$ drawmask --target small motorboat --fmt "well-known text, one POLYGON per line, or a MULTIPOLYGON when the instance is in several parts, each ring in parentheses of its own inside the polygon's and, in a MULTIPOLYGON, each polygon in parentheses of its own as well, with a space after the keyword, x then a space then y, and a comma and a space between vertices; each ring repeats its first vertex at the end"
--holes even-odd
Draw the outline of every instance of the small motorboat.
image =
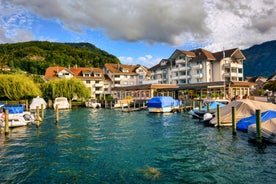
MULTIPOLYGON (((11 128, 23 126, 30 125, 35 123, 35 119, 34 115, 27 111, 24 111, 24 104, 15 104, 9 105, 11 104, 6 105, 6 103, 3 108, 3 111, 8 110, 9 114, 8 115, 8 119, 9 127, 11 128)), ((5 125, 5 114, 2 114, 5 112, 2 112, 1 119, 1 124, 0 126, 4 127, 5 125)))
POLYGON ((99 103, 94 99, 90 99, 85 102, 85 106, 89 108, 101 108, 101 103, 99 103))
POLYGON ((57 105, 58 105, 58 109, 63 110, 70 109, 70 105, 66 97, 58 97, 56 98, 55 99, 54 104, 54 108, 55 110, 57 105))
POLYGON ((43 110, 46 109, 47 104, 45 100, 42 98, 38 96, 37 97, 32 99, 32 101, 30 105, 30 111, 35 111, 37 107, 41 110, 41 106, 43 105, 43 110))

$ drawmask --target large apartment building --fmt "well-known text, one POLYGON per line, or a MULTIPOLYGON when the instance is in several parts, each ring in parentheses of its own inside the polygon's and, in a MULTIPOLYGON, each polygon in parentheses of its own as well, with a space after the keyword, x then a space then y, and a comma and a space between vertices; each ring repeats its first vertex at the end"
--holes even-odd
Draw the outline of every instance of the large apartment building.
POLYGON ((111 79, 112 83, 112 88, 117 87, 128 86, 139 85, 143 83, 143 81, 146 81, 150 79, 150 73, 146 67, 139 65, 128 65, 120 64, 106 63, 104 66, 103 70, 106 75, 111 79))
POLYGON ((243 62, 245 59, 245 57, 239 49, 235 47, 235 49, 224 50, 219 52, 213 53, 204 49, 196 49, 191 51, 179 50, 175 50, 173 54, 167 59, 163 59, 156 65, 149 69, 151 72, 151 79, 154 83, 165 84, 186 84, 207 82, 226 81, 243 81, 243 62))

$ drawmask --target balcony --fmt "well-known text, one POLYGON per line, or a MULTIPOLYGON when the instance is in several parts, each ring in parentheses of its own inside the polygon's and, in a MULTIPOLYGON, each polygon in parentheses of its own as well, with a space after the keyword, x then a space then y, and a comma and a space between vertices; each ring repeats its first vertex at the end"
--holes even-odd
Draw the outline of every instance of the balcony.
POLYGON ((225 68, 243 68, 243 65, 238 63, 226 63, 224 64, 225 68))
POLYGON ((101 83, 97 83, 96 82, 95 87, 103 87, 103 84, 101 83))
POLYGON ((203 67, 203 65, 201 64, 197 64, 199 65, 195 65, 194 64, 193 69, 202 69, 203 67))
POLYGON ((120 81, 122 79, 119 77, 114 77, 114 81, 120 81))
POLYGON ((203 78, 203 74, 197 74, 192 76, 195 78, 203 78))
POLYGON ((177 64, 181 64, 186 62, 185 59, 178 59, 180 60, 175 60, 176 65, 177 64))
POLYGON ((179 70, 180 71, 186 71, 192 69, 188 66, 186 67, 185 65, 184 67, 180 67, 179 70))
POLYGON ((190 76, 190 75, 185 76, 187 75, 180 75, 178 76, 173 76, 172 79, 173 80, 188 79, 192 78, 190 76))

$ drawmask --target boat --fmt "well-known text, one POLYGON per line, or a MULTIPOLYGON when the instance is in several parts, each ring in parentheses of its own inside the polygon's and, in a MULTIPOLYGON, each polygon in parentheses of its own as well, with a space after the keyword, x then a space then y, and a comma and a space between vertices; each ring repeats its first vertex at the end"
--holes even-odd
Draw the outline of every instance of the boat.
POLYGON ((149 112, 172 112, 179 109, 181 104, 181 101, 176 100, 169 96, 157 96, 152 98, 148 101, 147 106, 149 112))
MULTIPOLYGON (((254 115, 256 111, 256 109, 260 109, 261 111, 262 112, 270 110, 276 110, 276 105, 272 103, 258 101, 254 100, 246 99, 238 99, 240 100, 235 100, 230 103, 222 108, 221 107, 220 116, 220 126, 232 126, 232 107, 236 107, 236 120, 237 122, 241 119, 254 115)), ((217 124, 217 118, 213 118, 209 123, 212 125, 216 126, 217 124)), ((216 112, 215 115, 216 117, 216 112)))
POLYGON ((46 101, 42 98, 38 96, 37 97, 32 99, 32 101, 30 105, 30 111, 35 111, 37 107, 41 110, 41 106, 43 105, 43 110, 46 109, 47 105, 46 101))
POLYGON ((70 108, 70 106, 68 101, 66 97, 59 97, 55 98, 54 104, 54 108, 55 110, 57 105, 58 105, 58 109, 61 110, 71 109, 70 108))
POLYGON ((99 103, 94 99, 90 99, 85 102, 85 106, 89 108, 101 108, 101 103, 99 103))
MULTIPOLYGON (((276 118, 271 118, 261 123, 261 134, 263 139, 267 141, 272 143, 276 143, 276 118)), ((256 139, 256 124, 251 124, 253 125, 248 126, 248 137, 251 141, 252 140, 256 139)))
POLYGON ((210 104, 209 107, 209 112, 206 111, 208 111, 207 108, 208 110, 208 105, 205 105, 200 111, 199 108, 195 108, 195 109, 189 111, 188 113, 195 119, 199 119, 208 122, 206 121, 210 121, 213 118, 215 113, 217 110, 217 105, 220 105, 220 107, 224 107, 225 105, 225 103, 222 103, 218 101, 214 101, 210 102, 206 102, 210 104))
MULTIPOLYGON (((256 115, 254 115, 244 118, 240 119, 237 123, 236 126, 237 130, 244 131, 246 132, 247 131, 249 126, 253 124, 256 124, 256 115)), ((261 113, 261 122, 263 122, 273 118, 276 118, 276 110, 267 110, 269 111, 265 111, 261 113)))
MULTIPOLYGON (((24 111, 24 104, 5 104, 3 108, 3 112, 2 112, 3 114, 5 110, 8 110, 8 119, 9 127, 11 128, 23 126, 30 125, 35 123, 35 120, 34 115, 27 111, 24 111)), ((5 113, 3 118, 1 115, 1 122, 2 121, 0 126, 4 127, 5 125, 5 113)))
POLYGON ((123 100, 116 100, 118 101, 114 104, 114 108, 122 108, 127 107, 132 103, 134 102, 130 99, 129 100, 125 99, 123 100))

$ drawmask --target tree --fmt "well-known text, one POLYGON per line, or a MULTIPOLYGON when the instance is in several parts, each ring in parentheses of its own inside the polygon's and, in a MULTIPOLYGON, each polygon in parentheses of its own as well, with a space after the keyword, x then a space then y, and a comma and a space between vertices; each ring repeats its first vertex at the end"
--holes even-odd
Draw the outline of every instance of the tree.
POLYGON ((74 78, 70 78, 72 79, 58 79, 52 80, 43 84, 42 88, 43 92, 43 96, 49 99, 54 99, 57 97, 65 97, 69 99, 72 99, 76 97, 79 99, 85 98, 89 98, 90 96, 90 91, 81 80, 74 78))
POLYGON ((36 85, 32 79, 24 75, 18 74, 14 75, 0 75, 0 98, 2 98, 12 100, 17 100, 26 99, 38 96, 40 96, 42 93, 38 86, 36 85))

